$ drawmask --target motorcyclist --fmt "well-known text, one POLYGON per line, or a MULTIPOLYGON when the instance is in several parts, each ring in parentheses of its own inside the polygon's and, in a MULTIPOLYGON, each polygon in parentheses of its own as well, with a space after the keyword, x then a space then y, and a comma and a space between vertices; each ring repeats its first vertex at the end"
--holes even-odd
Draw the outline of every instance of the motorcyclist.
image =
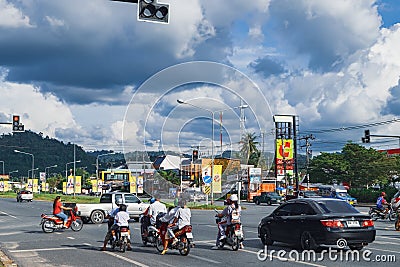
POLYGON ((150 223, 153 225, 155 225, 157 216, 160 212, 167 213, 167 210, 166 205, 160 202, 159 196, 155 196, 152 204, 150 204, 149 211, 148 211, 150 218, 150 223))
POLYGON ((151 204, 147 207, 147 208, 142 215, 143 215, 141 219, 141 232, 143 237, 147 237, 148 235, 148 229, 147 231, 149 224, 150 226, 150 216, 151 218, 149 211, 150 213, 150 205, 154 203, 155 202, 155 198, 150 198, 148 202, 151 204))
POLYGON ((114 227, 115 223, 115 221, 114 219, 116 215, 120 210, 120 206, 124 203, 123 202, 122 198, 120 198, 116 200, 116 203, 117 207, 110 211, 106 218, 108 218, 109 222, 108 223, 108 230, 103 243, 103 248, 102 246, 101 250, 104 251, 106 250, 106 246, 109 241, 113 236, 112 237, 112 233, 117 227, 118 226, 114 227))
MULTIPOLYGON (((232 214, 233 210, 238 210, 240 215, 240 213, 241 209, 237 202, 238 198, 236 194, 233 194, 224 202, 226 206, 222 212, 217 215, 220 218, 225 218, 219 223, 218 224, 218 232, 217 239, 215 243, 215 246, 210 249, 219 249, 219 243, 226 238, 225 231, 228 226, 231 225, 232 214)), ((242 243, 241 248, 243 245, 242 243)))
POLYGON ((386 197, 386 193, 384 192, 382 192, 380 196, 378 198, 376 202, 376 208, 380 211, 384 213, 388 212, 387 211, 387 209, 383 206, 388 204, 387 203, 387 202, 385 198, 386 197))
POLYGON ((125 204, 121 204, 119 208, 119 210, 115 216, 115 224, 116 226, 111 227, 114 228, 114 233, 120 230, 120 227, 127 227, 129 232, 128 239, 127 250, 131 250, 130 234, 129 225, 129 221, 130 217, 128 212, 127 211, 127 207, 125 204))
POLYGON ((63 220, 63 228, 67 228, 66 223, 67 225, 68 216, 62 211, 65 210, 72 210, 72 208, 63 206, 61 202, 61 198, 60 196, 56 196, 53 203, 53 214, 63 220))
POLYGON ((168 225, 173 223, 175 216, 176 213, 180 207, 178 202, 175 207, 173 207, 169 208, 169 210, 167 214, 160 218, 161 224, 159 231, 160 229, 160 235, 164 248, 165 252, 167 250, 168 244, 168 238, 169 240, 168 231, 168 225))
MULTIPOLYGON (((173 244, 177 242, 179 242, 178 241, 177 237, 182 234, 181 230, 186 226, 191 225, 191 212, 189 208, 187 206, 186 200, 182 199, 180 199, 178 205, 179 206, 175 214, 172 222, 168 226, 168 233, 167 233, 170 238, 174 238, 173 244), (174 234, 174 230, 179 230, 175 233, 174 234)), ((167 251, 168 240, 166 237, 166 241, 164 243, 164 249, 161 253, 163 256, 167 251)))
MULTIPOLYGON (((232 203, 231 204, 232 208, 231 219, 231 223, 240 223, 241 211, 241 207, 238 202, 238 198, 236 194, 232 194, 230 198, 232 203)), ((239 248, 242 249, 244 248, 243 242, 241 241, 239 245, 239 248)))

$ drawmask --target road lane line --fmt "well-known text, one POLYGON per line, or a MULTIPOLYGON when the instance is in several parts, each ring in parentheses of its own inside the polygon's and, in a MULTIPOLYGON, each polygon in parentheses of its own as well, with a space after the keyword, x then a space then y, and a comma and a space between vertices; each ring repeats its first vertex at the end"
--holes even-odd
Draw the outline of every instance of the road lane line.
POLYGON ((149 267, 149 266, 144 264, 128 258, 122 256, 114 253, 112 252, 105 251, 103 252, 107 254, 115 257, 125 261, 136 265, 142 267, 149 267))
POLYGON ((385 244, 396 245, 400 245, 399 243, 392 242, 378 241, 375 240, 373 243, 376 244, 385 244))
POLYGON ((187 255, 190 257, 204 261, 215 264, 220 264, 221 262, 216 261, 202 257, 190 254, 191 255, 187 255))
POLYGON ((375 236, 378 238, 389 239, 393 240, 400 241, 400 238, 387 237, 383 236, 375 236))
POLYGON ((370 247, 366 248, 369 250, 373 250, 385 252, 395 253, 399 254, 400 252, 398 251, 394 251, 390 250, 380 249, 370 247))
POLYGON ((74 240, 76 238, 72 237, 66 237, 69 239, 74 240))
POLYGON ((10 217, 15 218, 13 219, 18 219, 18 218, 5 212, 1 211, 0 212, 1 213, 10 217))
POLYGON ((46 251, 63 250, 75 250, 78 248, 70 247, 67 247, 63 248, 49 248, 33 249, 29 249, 13 250, 9 250, 10 253, 20 253, 31 252, 46 251))
POLYGON ((19 232, 14 232, 0 233, 0 236, 4 236, 13 235, 25 233, 22 231, 17 231, 19 232))

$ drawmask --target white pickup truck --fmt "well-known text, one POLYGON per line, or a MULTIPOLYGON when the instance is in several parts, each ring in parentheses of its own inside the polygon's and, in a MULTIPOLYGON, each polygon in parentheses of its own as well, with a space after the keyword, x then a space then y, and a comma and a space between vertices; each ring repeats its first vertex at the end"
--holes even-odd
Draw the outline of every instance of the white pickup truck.
POLYGON ((117 207, 116 203, 118 199, 123 199, 123 203, 127 205, 127 211, 130 215, 131 219, 138 219, 140 215, 146 210, 149 204, 143 202, 135 195, 130 193, 120 192, 112 192, 103 194, 100 198, 100 203, 88 204, 81 204, 77 203, 78 213, 84 222, 88 222, 91 221, 96 224, 99 224, 103 222, 107 214, 113 209, 117 207))

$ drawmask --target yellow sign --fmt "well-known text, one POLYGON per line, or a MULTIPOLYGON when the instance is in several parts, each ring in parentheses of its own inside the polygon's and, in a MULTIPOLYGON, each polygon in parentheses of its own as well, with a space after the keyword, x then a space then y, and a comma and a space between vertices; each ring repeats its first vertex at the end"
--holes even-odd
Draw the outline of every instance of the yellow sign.
POLYGON ((276 142, 276 150, 277 148, 276 154, 277 159, 283 159, 288 160, 293 159, 294 146, 293 145, 293 139, 277 139, 276 142))
POLYGON ((208 195, 209 194, 211 193, 211 186, 203 186, 203 192, 208 195))
POLYGON ((137 189, 136 191, 136 176, 130 176, 129 179, 130 189, 130 193, 136 193, 137 189))
POLYGON ((34 193, 38 193, 39 192, 38 187, 38 179, 33 179, 33 185, 32 192, 34 193))
POLYGON ((63 182, 63 193, 66 194, 67 192, 67 182, 63 182))
POLYGON ((28 184, 27 182, 26 188, 27 190, 33 192, 33 179, 28 179, 28 184))
POLYGON ((212 180, 213 186, 213 193, 222 193, 222 184, 221 180, 222 176, 222 165, 214 165, 213 172, 213 182, 212 180))

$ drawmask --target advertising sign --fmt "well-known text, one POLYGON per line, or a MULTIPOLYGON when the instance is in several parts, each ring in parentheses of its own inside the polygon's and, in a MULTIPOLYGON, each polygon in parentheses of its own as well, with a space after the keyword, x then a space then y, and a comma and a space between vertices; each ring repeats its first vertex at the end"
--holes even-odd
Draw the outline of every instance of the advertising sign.
POLYGON ((28 191, 29 191, 33 192, 33 179, 28 179, 28 182, 26 187, 28 191))
POLYGON ((44 172, 40 172, 39 177, 40 177, 40 181, 42 182, 46 180, 46 173, 44 172))
POLYGON ((276 162, 277 176, 277 180, 280 181, 284 179, 286 174, 286 178, 288 176, 293 176, 294 171, 294 161, 293 157, 294 151, 293 139, 277 139, 276 142, 276 162))
POLYGON ((131 176, 129 177, 130 193, 137 193, 137 187, 136 180, 136 176, 131 176))
POLYGON ((214 165, 213 172, 213 193, 222 193, 222 180, 221 182, 222 174, 222 165, 214 165))
POLYGON ((203 183, 207 185, 211 184, 212 180, 211 173, 211 167, 207 165, 208 166, 203 167, 202 170, 202 177, 203 183))
POLYGON ((33 183, 32 192, 34 193, 38 193, 39 192, 38 187, 38 179, 33 179, 33 183))
POLYGON ((143 176, 138 176, 137 179, 137 193, 142 194, 143 192, 143 176))
POLYGON ((4 182, 5 181, 0 181, 0 192, 5 192, 5 190, 4 187, 5 189, 4 182))

